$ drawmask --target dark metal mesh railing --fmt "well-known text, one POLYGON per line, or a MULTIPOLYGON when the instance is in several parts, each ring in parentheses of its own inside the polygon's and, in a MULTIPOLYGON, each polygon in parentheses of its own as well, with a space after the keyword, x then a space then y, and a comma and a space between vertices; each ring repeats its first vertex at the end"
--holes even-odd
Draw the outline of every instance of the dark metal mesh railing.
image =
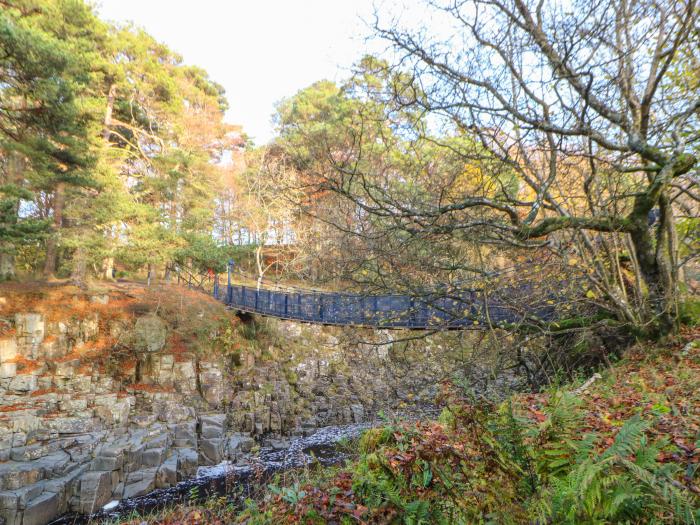
POLYGON ((438 329, 475 329, 491 326, 513 325, 531 319, 542 321, 552 320, 555 316, 554 301, 541 302, 537 306, 529 305, 525 312, 516 297, 528 292, 521 287, 514 289, 503 288, 496 294, 485 295, 482 290, 464 290, 448 295, 428 295, 420 297, 413 297, 406 295, 366 295, 346 293, 307 291, 282 291, 237 285, 219 287, 217 279, 214 288, 214 297, 231 307, 243 311, 292 320, 323 324, 361 326, 385 328, 438 329))

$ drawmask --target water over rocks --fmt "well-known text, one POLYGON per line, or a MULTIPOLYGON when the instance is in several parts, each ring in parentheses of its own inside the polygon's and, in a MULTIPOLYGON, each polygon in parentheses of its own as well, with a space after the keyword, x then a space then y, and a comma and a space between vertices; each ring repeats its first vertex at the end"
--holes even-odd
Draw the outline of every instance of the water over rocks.
POLYGON ((90 514, 69 514, 53 521, 51 525, 73 525, 112 520, 129 515, 135 511, 144 512, 163 508, 179 502, 205 498, 214 495, 226 495, 231 497, 246 495, 251 488, 251 483, 259 483, 275 472, 297 468, 314 463, 326 466, 340 462, 346 458, 347 454, 338 449, 337 445, 341 440, 355 438, 372 425, 367 423, 324 427, 309 436, 284 440, 284 448, 262 447, 257 454, 246 454, 235 461, 227 460, 217 465, 199 468, 195 476, 164 489, 157 489, 143 496, 129 497, 125 496, 121 501, 112 500, 97 511, 90 514), (237 490, 231 490, 232 485, 236 485, 237 490))

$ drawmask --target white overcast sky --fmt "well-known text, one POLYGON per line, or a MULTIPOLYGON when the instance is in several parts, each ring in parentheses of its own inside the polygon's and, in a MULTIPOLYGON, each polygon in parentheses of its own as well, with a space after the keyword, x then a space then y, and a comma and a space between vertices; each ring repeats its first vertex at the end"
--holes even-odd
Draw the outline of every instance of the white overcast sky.
POLYGON ((363 19, 370 22, 374 0, 97 0, 98 11, 104 19, 121 22, 130 20, 183 56, 186 63, 200 66, 207 70, 212 78, 225 87, 231 108, 227 116, 229 122, 243 125, 245 131, 259 144, 269 141, 273 133, 270 119, 277 101, 320 79, 339 80, 347 76, 350 66, 368 50, 365 39, 369 31, 363 19))

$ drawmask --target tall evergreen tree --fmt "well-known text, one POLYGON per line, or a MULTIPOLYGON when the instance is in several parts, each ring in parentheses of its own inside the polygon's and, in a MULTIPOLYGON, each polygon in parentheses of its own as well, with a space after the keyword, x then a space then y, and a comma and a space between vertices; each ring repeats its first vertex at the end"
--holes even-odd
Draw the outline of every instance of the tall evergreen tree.
POLYGON ((89 51, 95 39, 83 28, 92 26, 91 11, 83 2, 68 0, 35 1, 31 0, 7 0, 0 15, 0 118, 0 147, 3 224, 15 226, 4 228, 0 236, 1 278, 14 275, 14 254, 18 245, 35 241, 45 225, 32 217, 36 210, 31 204, 31 191, 53 192, 67 184, 90 185, 89 170, 93 162, 89 139, 91 123, 90 108, 80 100, 91 81, 89 51))

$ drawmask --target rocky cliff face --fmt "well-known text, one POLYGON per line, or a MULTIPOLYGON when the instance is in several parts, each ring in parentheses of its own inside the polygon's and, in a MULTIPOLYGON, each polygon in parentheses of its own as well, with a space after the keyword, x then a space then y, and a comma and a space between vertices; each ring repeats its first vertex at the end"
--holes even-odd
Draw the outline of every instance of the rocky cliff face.
POLYGON ((306 433, 322 425, 358 422, 373 414, 431 397, 436 381, 448 374, 450 359, 429 358, 444 353, 441 345, 423 342, 421 363, 408 362, 405 356, 392 356, 391 334, 366 332, 361 338, 384 344, 357 343, 357 332, 271 321, 248 325, 202 295, 175 288, 147 291, 133 287, 92 295, 60 286, 42 292, 0 291, 0 522, 9 525, 40 525, 67 511, 91 513, 111 500, 137 496, 193 476, 200 465, 211 465, 226 459, 239 460, 258 443, 277 445, 284 436, 306 433))

